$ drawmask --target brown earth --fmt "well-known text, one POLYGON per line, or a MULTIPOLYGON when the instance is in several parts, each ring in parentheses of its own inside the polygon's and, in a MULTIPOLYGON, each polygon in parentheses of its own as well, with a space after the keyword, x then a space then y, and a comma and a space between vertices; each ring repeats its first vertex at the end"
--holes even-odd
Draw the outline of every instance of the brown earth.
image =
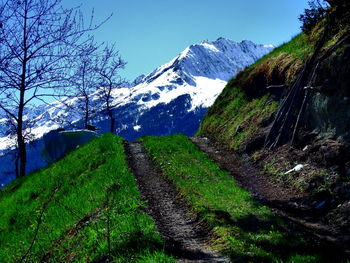
POLYGON ((230 259, 222 256, 216 252, 208 249, 206 244, 209 239, 208 232, 200 221, 198 217, 192 213, 188 206, 180 196, 172 184, 164 179, 160 171, 157 170, 145 150, 141 142, 136 141, 134 142, 125 142, 126 153, 127 153, 129 165, 137 180, 143 199, 147 205, 146 212, 154 218, 159 231, 166 241, 166 250, 177 258, 180 263, 189 262, 210 262, 215 263, 224 262, 222 263, 231 262, 230 259))

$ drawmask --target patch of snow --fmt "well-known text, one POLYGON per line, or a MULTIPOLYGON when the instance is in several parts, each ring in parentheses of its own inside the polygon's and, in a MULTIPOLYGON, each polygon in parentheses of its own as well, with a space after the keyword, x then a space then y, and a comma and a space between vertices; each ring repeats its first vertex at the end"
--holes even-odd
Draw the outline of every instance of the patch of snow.
POLYGON ((183 51, 182 51, 178 57, 176 57, 167 64, 165 65, 169 65, 173 64, 173 62, 177 59, 182 59, 186 57, 187 57, 191 50, 190 51, 190 47, 188 47, 183 51))
POLYGON ((221 51, 217 49, 216 46, 207 42, 204 42, 200 44, 209 50, 213 52, 219 52, 221 51))
POLYGON ((195 94, 192 92, 191 96, 192 100, 192 107, 189 111, 193 110, 198 107, 209 107, 213 104, 224 88, 226 86, 227 82, 220 79, 210 79, 203 77, 194 77, 195 81, 197 85, 195 94))
POLYGON ((0 151, 7 149, 13 145, 14 141, 9 138, 9 136, 4 137, 0 138, 0 151))
POLYGON ((137 125, 132 128, 136 131, 139 131, 141 128, 141 126, 139 125, 137 125))

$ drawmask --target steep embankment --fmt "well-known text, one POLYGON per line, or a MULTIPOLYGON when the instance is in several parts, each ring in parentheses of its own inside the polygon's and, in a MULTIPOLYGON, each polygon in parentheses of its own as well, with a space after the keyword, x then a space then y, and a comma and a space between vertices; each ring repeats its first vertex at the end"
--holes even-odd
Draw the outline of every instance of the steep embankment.
MULTIPOLYGON (((350 132, 350 64, 349 9, 341 6, 329 9, 327 16, 323 19, 308 33, 302 33, 247 68, 230 81, 209 111, 201 125, 198 135, 209 137, 226 148, 249 156, 248 162, 256 167, 265 178, 273 183, 295 191, 294 201, 296 211, 307 207, 315 223, 325 224, 336 236, 344 237, 343 247, 349 249, 350 223, 348 217, 350 210, 350 132), (276 112, 299 81, 303 71, 305 73, 298 92, 285 115, 278 115, 276 112), (285 125, 276 130, 272 137, 282 135, 278 144, 268 144, 268 148, 264 147, 266 137, 274 123, 275 116, 279 116, 285 125), (299 130, 293 144, 289 144, 295 130, 299 130)), ((338 1, 349 7, 347 1, 338 1)))
POLYGON ((45 169, 16 180, 4 189, 0 190, 0 262, 111 262, 175 262, 172 258, 163 252, 163 242, 152 219, 142 211, 144 205, 141 199, 135 179, 129 171, 125 157, 122 139, 109 134, 95 140, 73 152, 58 162, 45 169))

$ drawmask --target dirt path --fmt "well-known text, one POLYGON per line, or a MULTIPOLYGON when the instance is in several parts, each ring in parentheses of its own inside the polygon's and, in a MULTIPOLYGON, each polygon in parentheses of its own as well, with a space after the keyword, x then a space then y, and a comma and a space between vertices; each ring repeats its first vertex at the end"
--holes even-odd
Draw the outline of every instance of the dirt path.
POLYGON ((259 174, 259 170, 249 163, 236 155, 233 152, 226 150, 212 142, 208 138, 198 137, 193 137, 189 139, 203 152, 220 165, 221 168, 230 172, 237 182, 239 186, 247 190, 252 194, 253 198, 267 206, 278 216, 285 218, 289 222, 287 231, 297 231, 310 237, 313 242, 318 242, 320 246, 324 246, 333 251, 338 251, 341 255, 344 251, 347 255, 350 255, 349 247, 345 244, 349 243, 348 236, 344 236, 334 231, 327 225, 320 223, 319 218, 314 209, 304 204, 303 201, 305 197, 288 188, 285 188, 270 181, 259 174))
POLYGON ((186 204, 178 195, 172 184, 165 180, 160 173, 154 166, 151 160, 147 154, 143 146, 140 142, 127 142, 125 143, 129 164, 136 178, 144 200, 148 203, 147 213, 153 217, 161 234, 166 239, 166 249, 172 254, 178 258, 180 262, 209 262, 214 263, 225 262, 231 262, 228 258, 221 256, 217 253, 206 249, 206 241, 208 238, 204 229, 200 226, 196 217, 189 214, 189 210, 186 204))
POLYGON ((285 207, 292 208, 296 204, 290 201, 303 197, 291 189, 284 188, 267 180, 261 176, 259 176, 259 171, 252 166, 242 161, 242 159, 228 150, 223 149, 212 142, 207 138, 203 137, 192 137, 190 139, 200 150, 208 155, 212 159, 219 164, 221 168, 230 172, 240 186, 248 190, 255 198, 264 203, 269 202, 274 202, 277 207, 279 202, 285 207))

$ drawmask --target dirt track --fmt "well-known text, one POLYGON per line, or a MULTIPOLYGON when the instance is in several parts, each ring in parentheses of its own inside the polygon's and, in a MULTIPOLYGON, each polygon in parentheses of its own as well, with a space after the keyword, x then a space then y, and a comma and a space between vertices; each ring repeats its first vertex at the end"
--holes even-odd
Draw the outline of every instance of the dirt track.
POLYGON ((209 262, 213 263, 226 262, 232 262, 227 258, 222 256, 217 253, 206 248, 206 241, 209 238, 204 228, 200 225, 195 215, 190 215, 188 205, 181 199, 171 183, 167 182, 157 170, 140 142, 127 142, 125 143, 129 164, 138 182, 143 198, 148 203, 147 213, 151 215, 155 220, 159 231, 166 241, 166 249, 180 261, 177 262, 209 262))
POLYGON ((249 191, 256 200, 266 205, 278 216, 282 217, 289 223, 286 231, 295 231, 299 232, 309 239, 319 247, 327 250, 331 253, 340 256, 344 253, 350 256, 349 237, 337 232, 329 226, 321 223, 319 219, 320 215, 317 215, 314 209, 304 204, 305 197, 288 188, 283 187, 274 183, 267 178, 259 174, 259 170, 247 161, 240 158, 232 152, 224 149, 212 142, 208 138, 198 137, 193 137, 189 139, 203 152, 220 165, 221 168, 230 172, 237 182, 239 186, 249 191))

